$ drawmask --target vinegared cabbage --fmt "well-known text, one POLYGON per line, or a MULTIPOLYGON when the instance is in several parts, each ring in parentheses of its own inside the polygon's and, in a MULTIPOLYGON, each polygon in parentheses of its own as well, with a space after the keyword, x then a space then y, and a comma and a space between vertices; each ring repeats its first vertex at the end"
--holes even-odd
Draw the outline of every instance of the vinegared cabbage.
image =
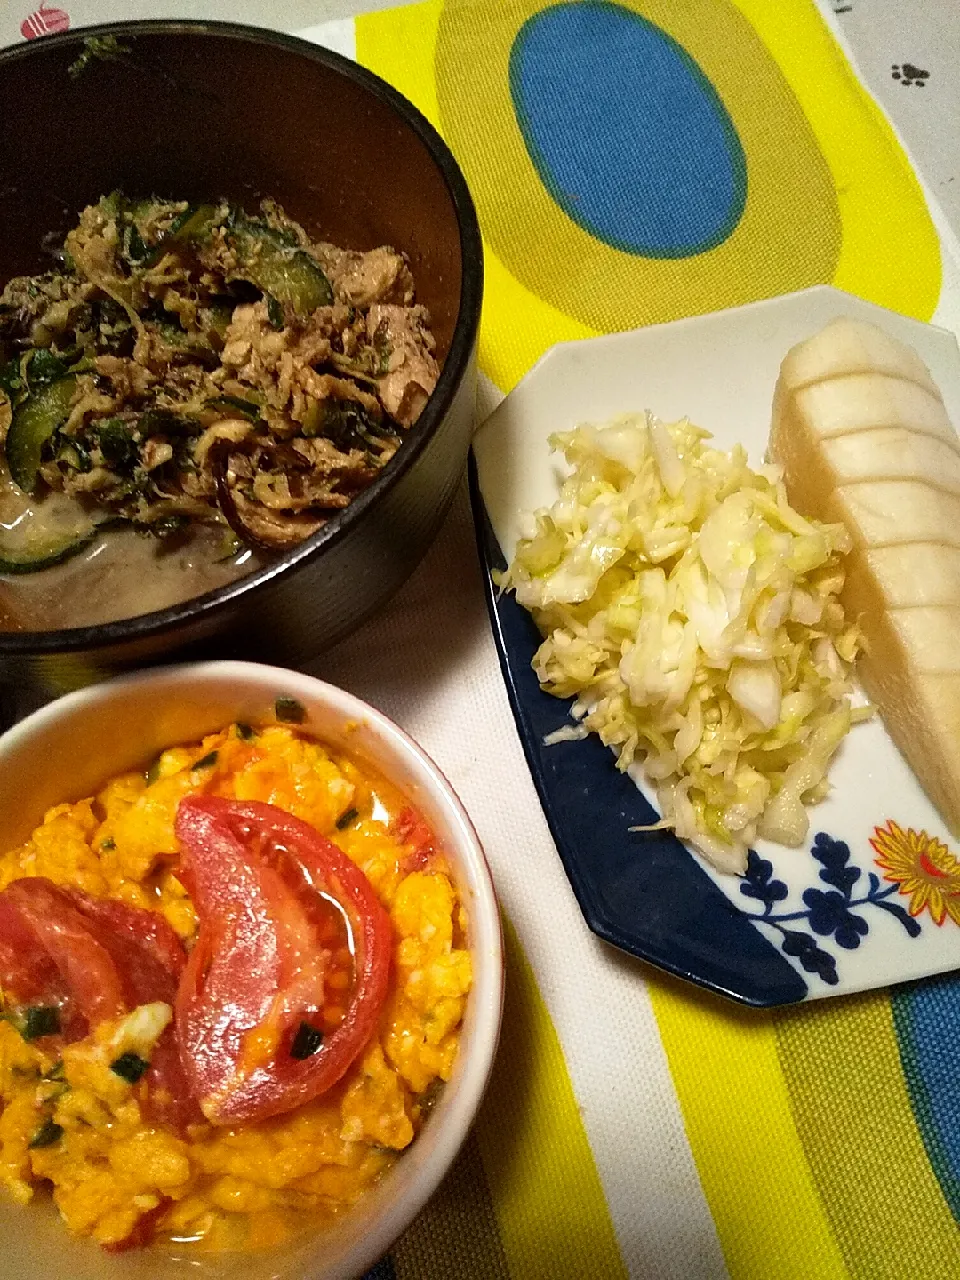
POLYGON ((857 628, 847 622, 837 596, 843 584, 842 556, 851 546, 844 527, 807 520, 790 507, 776 468, 751 469, 742 447, 725 453, 709 446, 710 434, 685 420, 666 425, 647 412, 551 436, 551 445, 565 456, 569 472, 553 505, 526 517, 527 529, 501 582, 534 617, 544 638, 533 663, 543 689, 560 698, 574 697, 573 718, 615 751, 619 768, 654 785, 664 825, 726 872, 743 871, 748 848, 758 835, 792 846, 803 842, 810 824, 804 806, 825 796, 827 765, 857 714, 851 708, 851 664, 859 647, 857 628))

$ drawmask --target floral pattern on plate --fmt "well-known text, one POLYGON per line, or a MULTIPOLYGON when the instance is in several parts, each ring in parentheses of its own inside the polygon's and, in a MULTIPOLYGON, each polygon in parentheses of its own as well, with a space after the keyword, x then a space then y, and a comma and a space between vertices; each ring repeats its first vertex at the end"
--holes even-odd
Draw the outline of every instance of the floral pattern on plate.
MULTIPOLYGON (((740 893, 763 904, 763 913, 747 913, 753 921, 779 932, 781 951, 797 960, 806 972, 816 974, 828 985, 838 985, 837 958, 818 944, 817 937, 831 939, 837 947, 849 951, 856 950, 869 932, 869 922, 858 908, 876 907, 890 913, 912 938, 919 935, 922 927, 903 906, 888 900, 898 891, 899 884, 884 886, 876 873, 868 872, 866 893, 862 888, 863 871, 852 862, 848 845, 820 831, 815 837, 811 851, 812 857, 821 864, 818 878, 830 887, 826 891, 812 886, 802 892, 803 909, 778 913, 774 907, 788 896, 787 884, 773 876, 773 863, 751 850, 740 893), (787 928, 794 924, 808 927, 787 928)), ((902 835, 901 829, 894 823, 890 825, 902 835)), ((925 833, 918 833, 923 840, 929 840, 925 833)))

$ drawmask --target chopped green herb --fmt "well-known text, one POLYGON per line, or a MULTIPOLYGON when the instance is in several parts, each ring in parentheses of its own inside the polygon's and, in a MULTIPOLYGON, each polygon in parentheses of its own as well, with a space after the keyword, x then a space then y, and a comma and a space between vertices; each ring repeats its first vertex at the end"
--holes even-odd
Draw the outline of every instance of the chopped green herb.
POLYGON ((42 1077, 45 1081, 57 1082, 65 1081, 65 1072, 64 1063, 60 1058, 42 1077))
POLYGON ((0 367, 0 391, 4 392, 12 404, 16 403, 20 393, 25 390, 25 383, 20 371, 20 360, 15 357, 0 367))
POLYGON ((212 750, 195 762, 192 767, 195 770, 213 767, 217 763, 218 757, 218 750, 212 750))
POLYGON ((24 1040, 29 1042, 47 1035, 57 1034, 61 1028, 60 1012, 56 1006, 29 1006, 12 1018, 13 1024, 24 1040))
POLYGON ((48 1118, 35 1132, 28 1145, 30 1149, 44 1148, 56 1144, 61 1138, 64 1131, 62 1126, 48 1118))
POLYGON ((160 774, 162 755, 157 757, 145 772, 145 780, 148 787, 160 779, 160 774))
POLYGON ((302 1020, 292 1042, 290 1053, 293 1058, 299 1060, 304 1060, 314 1055, 321 1047, 324 1039, 323 1032, 302 1020))
POLYGON ((102 852, 113 851, 116 847, 116 842, 111 836, 101 842, 100 848, 102 852))
POLYGON ((132 425, 114 417, 97 423, 95 427, 96 441, 106 464, 119 471, 126 473, 135 466, 139 459, 139 445, 134 437, 132 425))
POLYGON ((120 1077, 131 1084, 137 1083, 149 1068, 149 1062, 132 1052, 126 1052, 111 1063, 111 1070, 120 1077))
POLYGON ((304 707, 297 699, 282 695, 275 700, 275 714, 278 721, 289 723, 303 723, 306 717, 306 711, 304 707))
POLYGON ((336 821, 336 828, 343 830, 350 826, 358 817, 358 810, 355 808, 350 808, 343 813, 336 821))
POLYGON ((422 1114, 426 1116, 435 1106, 443 1092, 444 1081, 436 1077, 418 1099, 422 1114))
POLYGON ((37 348, 28 353, 28 358, 24 363, 27 379, 31 388, 45 385, 63 378, 68 372, 68 363, 46 348, 37 348))
POLYGON ((273 328, 279 330, 285 328, 285 323, 284 310, 282 305, 277 299, 270 295, 266 295, 268 318, 269 322, 273 328))
POLYGON ((227 409, 237 412, 252 421, 258 420, 260 416, 260 406, 254 402, 240 397, 223 395, 212 398, 206 402, 209 407, 227 409))
POLYGON ((235 727, 237 737, 245 741, 251 740, 255 735, 255 731, 253 727, 248 724, 241 722, 236 722, 235 727))
POLYGON ((116 60, 123 54, 131 53, 130 47, 121 43, 115 36, 107 35, 98 37, 89 37, 84 39, 82 53, 68 66, 68 72, 71 78, 76 78, 92 63, 97 60, 110 61, 116 60))
POLYGON ((153 435, 161 435, 177 437, 187 436, 199 428, 199 421, 190 415, 179 413, 165 407, 155 405, 144 410, 137 419, 137 427, 142 438, 146 439, 153 435))
POLYGON ((144 262, 152 252, 152 247, 145 244, 135 222, 131 222, 126 228, 125 241, 125 251, 124 255, 131 264, 136 265, 144 262))

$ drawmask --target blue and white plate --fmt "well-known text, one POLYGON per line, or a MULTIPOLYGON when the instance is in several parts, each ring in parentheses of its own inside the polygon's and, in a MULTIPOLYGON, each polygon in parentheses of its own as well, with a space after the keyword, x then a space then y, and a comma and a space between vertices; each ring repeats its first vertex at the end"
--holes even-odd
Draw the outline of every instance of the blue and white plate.
POLYGON ((733 310, 552 348, 481 426, 475 439, 471 471, 479 542, 486 567, 491 618, 519 734, 561 859, 588 925, 600 938, 659 967, 748 1004, 771 1006, 880 986, 960 968, 960 842, 952 837, 877 718, 853 728, 831 767, 832 794, 812 810, 808 847, 791 849, 759 841, 743 878, 721 875, 669 833, 629 831, 656 818, 648 795, 615 768, 614 755, 595 738, 544 746, 544 737, 568 721, 568 703, 541 692, 530 663, 541 638, 531 619, 510 595, 500 596, 488 575, 514 555, 521 513, 552 503, 559 472, 546 440, 552 432, 646 408, 667 421, 686 416, 710 431, 721 448, 744 443, 754 464, 761 462, 767 442, 774 385, 785 352, 840 314, 870 320, 918 350, 939 385, 954 424, 960 423, 960 354, 953 334, 895 314, 828 287, 819 287, 733 310))

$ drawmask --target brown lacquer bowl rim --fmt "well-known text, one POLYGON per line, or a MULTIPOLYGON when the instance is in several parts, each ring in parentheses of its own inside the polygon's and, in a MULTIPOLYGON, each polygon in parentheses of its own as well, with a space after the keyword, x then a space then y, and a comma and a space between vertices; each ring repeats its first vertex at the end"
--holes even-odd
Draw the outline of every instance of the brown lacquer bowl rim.
POLYGON ((325 551, 341 542, 366 518, 375 520, 375 508, 387 492, 394 488, 417 462, 449 412, 474 353, 479 327, 483 285, 482 243, 474 204, 460 167, 439 133, 415 106, 381 78, 343 56, 299 38, 248 25, 218 21, 146 20, 103 24, 47 36, 38 41, 0 51, 0 78, 12 64, 55 56, 70 45, 81 49, 89 39, 111 36, 121 41, 144 36, 184 36, 243 42, 278 49, 312 61, 351 81, 385 104, 420 139, 443 178, 455 214, 460 237, 461 282, 460 303, 450 346, 436 387, 420 417, 381 476, 315 534, 268 565, 222 587, 161 610, 108 623, 73 628, 0 633, 0 658, 94 650, 146 640, 204 621, 213 624, 241 599, 251 605, 273 581, 323 557, 325 551))

